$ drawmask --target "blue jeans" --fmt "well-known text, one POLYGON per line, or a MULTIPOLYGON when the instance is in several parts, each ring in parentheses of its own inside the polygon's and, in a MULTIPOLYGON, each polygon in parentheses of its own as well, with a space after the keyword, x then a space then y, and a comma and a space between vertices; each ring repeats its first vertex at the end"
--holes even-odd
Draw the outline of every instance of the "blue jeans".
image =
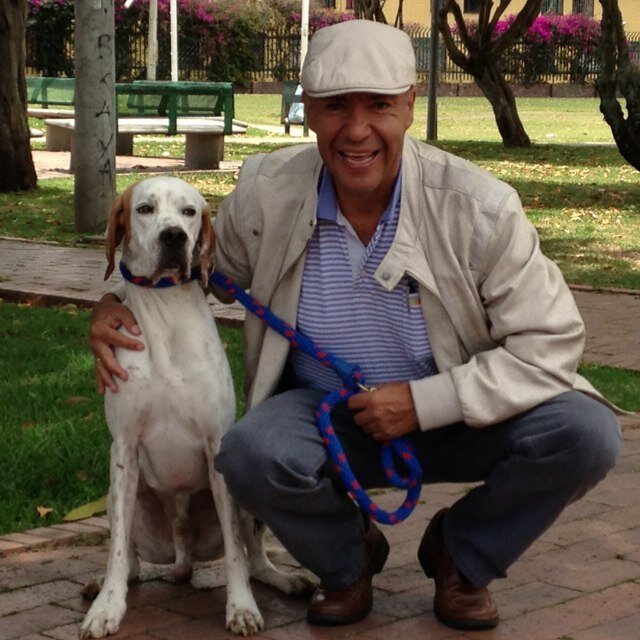
MULTIPOLYGON (((579 392, 568 392, 495 426, 473 429, 461 423, 412 435, 424 473, 424 483, 451 482, 482 482, 454 504, 444 518, 445 543, 457 566, 472 583, 482 587, 497 577, 504 577, 509 566, 551 525, 565 507, 582 496, 606 476, 621 451, 621 431, 614 414, 607 407, 579 392)), ((363 557, 363 522, 359 511, 335 476, 315 423, 314 412, 323 394, 309 389, 293 389, 270 398, 246 414, 225 436, 214 466, 223 474, 233 497, 253 516, 263 521, 300 564, 315 573, 327 588, 338 589, 351 585, 361 574, 363 557)), ((354 473, 364 488, 388 486, 380 465, 379 445, 353 423, 351 412, 343 405, 336 408, 331 417, 354 473)))

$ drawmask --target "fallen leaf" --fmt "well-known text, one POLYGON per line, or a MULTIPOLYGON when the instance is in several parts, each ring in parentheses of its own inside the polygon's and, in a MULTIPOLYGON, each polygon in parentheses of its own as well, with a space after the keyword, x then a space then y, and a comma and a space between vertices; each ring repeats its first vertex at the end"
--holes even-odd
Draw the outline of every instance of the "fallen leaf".
POLYGON ((75 521, 88 518, 106 511, 106 496, 103 497, 93 502, 80 506, 66 514, 63 518, 64 521, 75 521))
POLYGON ((41 506, 37 506, 36 510, 37 510, 38 513, 40 518, 42 518, 46 517, 49 513, 53 512, 53 508, 45 507, 41 506))

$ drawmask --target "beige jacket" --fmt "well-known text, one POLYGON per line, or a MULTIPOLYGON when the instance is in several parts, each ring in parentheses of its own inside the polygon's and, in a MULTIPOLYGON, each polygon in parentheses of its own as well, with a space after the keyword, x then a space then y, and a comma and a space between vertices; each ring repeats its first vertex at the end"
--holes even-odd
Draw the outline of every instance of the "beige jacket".
MULTIPOLYGON (((537 233, 527 219, 515 190, 466 161, 407 137, 403 154, 402 195, 399 224, 393 244, 375 274, 380 286, 391 290, 406 272, 419 283, 422 307, 439 374, 409 382, 422 430, 461 421, 478 428, 502 421, 574 387, 599 397, 594 388, 576 373, 584 345, 584 327, 573 298, 557 266, 541 254, 537 233)), ((216 266, 284 319, 295 325, 306 247, 316 224, 317 185, 322 163, 315 145, 304 145, 246 159, 235 191, 222 203, 214 222, 217 238, 216 266)), ((245 357, 248 407, 254 406, 273 393, 284 369, 289 347, 287 341, 248 314, 245 331, 245 357)))

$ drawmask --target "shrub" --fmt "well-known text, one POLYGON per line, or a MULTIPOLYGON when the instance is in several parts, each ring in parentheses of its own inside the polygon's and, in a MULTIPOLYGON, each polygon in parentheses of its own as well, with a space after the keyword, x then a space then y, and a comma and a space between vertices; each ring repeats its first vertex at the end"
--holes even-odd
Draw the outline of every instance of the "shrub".
POLYGON ((32 42, 28 49, 32 56, 27 62, 28 66, 37 68, 46 76, 73 76, 74 66, 73 52, 70 44, 73 38, 74 22, 74 9, 73 0, 29 0, 27 22, 27 33, 32 42))

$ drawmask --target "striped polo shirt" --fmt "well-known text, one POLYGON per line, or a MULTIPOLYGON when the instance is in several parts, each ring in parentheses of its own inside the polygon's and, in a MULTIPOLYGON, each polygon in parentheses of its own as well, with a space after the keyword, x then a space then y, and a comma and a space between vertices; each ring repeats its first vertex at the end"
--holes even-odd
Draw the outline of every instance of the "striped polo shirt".
MULTIPOLYGON (((417 282, 405 275, 391 292, 378 285, 374 277, 375 271, 392 244, 399 218, 401 175, 396 181, 392 197, 368 246, 364 246, 347 220, 340 212, 333 182, 329 172, 324 169, 319 190, 316 228, 308 246, 298 307, 297 328, 322 348, 352 364, 359 365, 369 386, 392 381, 408 381, 437 373, 420 304, 417 282)), ((341 383, 335 372, 299 350, 292 350, 290 356, 297 385, 328 391, 340 387, 341 383)))

